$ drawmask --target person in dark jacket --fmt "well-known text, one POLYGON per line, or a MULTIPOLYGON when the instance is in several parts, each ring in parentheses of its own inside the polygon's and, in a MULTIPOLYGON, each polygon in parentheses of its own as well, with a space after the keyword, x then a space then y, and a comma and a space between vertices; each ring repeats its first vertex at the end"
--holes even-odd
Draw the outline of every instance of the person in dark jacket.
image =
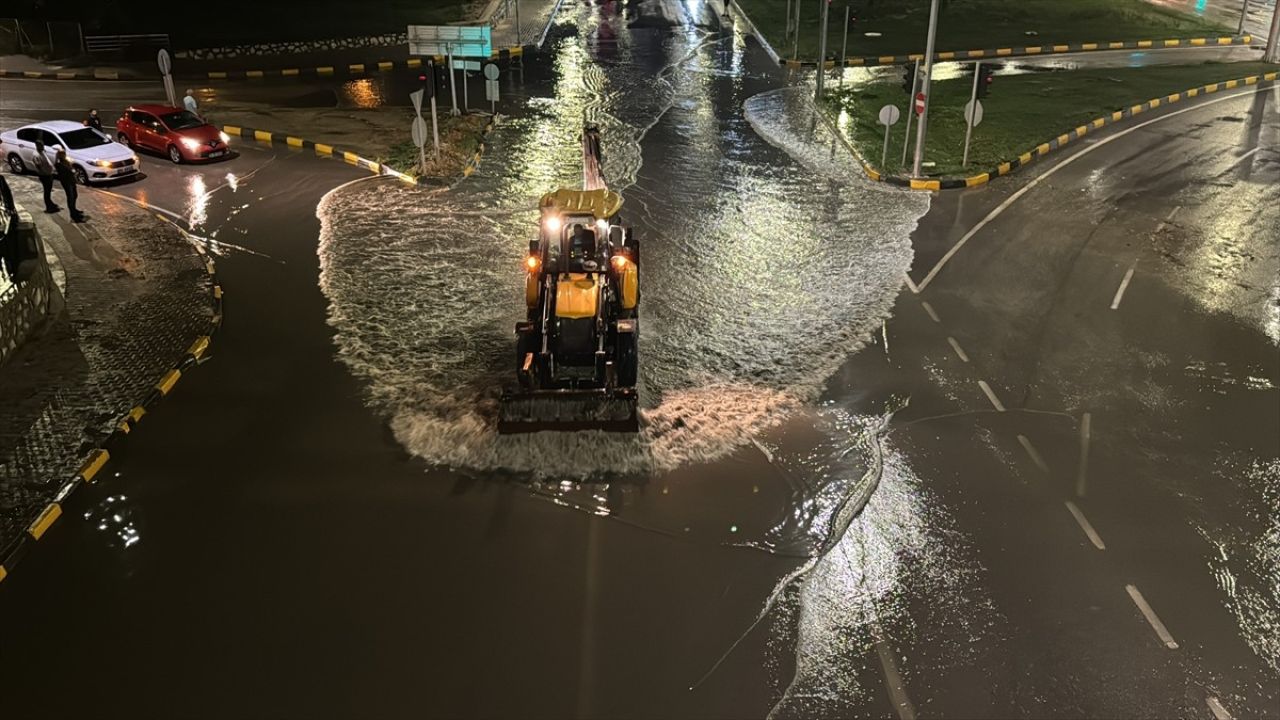
POLYGON ((92 128, 100 132, 103 132, 103 128, 102 123, 99 117, 97 109, 90 109, 88 118, 84 121, 84 125, 92 128))
POLYGON ((58 149, 54 164, 57 176, 66 196, 71 219, 76 223, 84 222, 88 217, 79 211, 76 206, 77 196, 76 178, 71 164, 64 150, 58 149))
POLYGON ((53 164, 48 158, 42 141, 36 140, 35 145, 35 156, 32 161, 43 190, 43 199, 47 213, 57 213, 61 208, 54 203, 51 196, 55 175, 55 170, 53 164))

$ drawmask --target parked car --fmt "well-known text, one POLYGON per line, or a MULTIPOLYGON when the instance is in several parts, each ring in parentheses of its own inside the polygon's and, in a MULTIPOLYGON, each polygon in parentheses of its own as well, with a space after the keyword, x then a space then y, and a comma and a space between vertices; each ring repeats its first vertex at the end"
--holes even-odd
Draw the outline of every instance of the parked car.
POLYGON ((174 163, 190 162, 217 159, 229 155, 229 137, 191 112, 181 108, 159 105, 138 105, 127 108, 116 123, 118 141, 138 150, 148 150, 164 154, 174 163))
POLYGON ((13 131, 0 133, 0 154, 14 173, 23 173, 34 168, 35 141, 43 141, 46 155, 52 163, 59 148, 65 149, 73 167, 73 171, 78 181, 83 184, 112 180, 136 174, 139 170, 139 158, 130 148, 112 141, 107 135, 79 122, 67 121, 51 121, 28 125, 13 131))

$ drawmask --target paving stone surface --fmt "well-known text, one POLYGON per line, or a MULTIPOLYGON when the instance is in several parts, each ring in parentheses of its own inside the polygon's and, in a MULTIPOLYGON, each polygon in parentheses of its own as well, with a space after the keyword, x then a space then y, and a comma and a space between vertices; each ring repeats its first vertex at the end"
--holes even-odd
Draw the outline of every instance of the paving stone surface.
POLYGON ((96 192, 82 192, 80 206, 90 217, 88 224, 72 225, 65 213, 44 215, 35 179, 9 176, 19 203, 31 210, 43 240, 56 258, 54 273, 63 289, 62 306, 45 327, 0 369, 0 556, 15 541, 66 480, 74 475, 87 453, 108 435, 121 415, 138 402, 199 335, 208 334, 211 316, 210 283, 201 257, 176 228, 124 201, 96 192))

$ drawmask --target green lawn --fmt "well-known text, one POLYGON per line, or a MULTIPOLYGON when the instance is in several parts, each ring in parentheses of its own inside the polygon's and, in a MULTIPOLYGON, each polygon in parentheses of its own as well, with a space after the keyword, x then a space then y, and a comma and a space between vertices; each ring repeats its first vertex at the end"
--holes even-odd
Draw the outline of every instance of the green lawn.
MULTIPOLYGON (((937 33, 937 51, 960 50, 1076 42, 1179 38, 1235 33, 1233 29, 1200 18, 1157 7, 1144 0, 942 0, 937 33)), ((920 54, 925 48, 930 0, 833 0, 830 9, 827 57, 838 58, 841 48, 846 4, 858 21, 850 27, 848 56, 920 54), (880 32, 881 38, 866 38, 865 32, 880 32)), ((794 38, 785 40, 788 0, 737 0, 779 54, 791 59, 795 47, 794 38)), ((817 58, 821 0, 801 0, 799 58, 817 58)))
MULTIPOLYGON (((1015 158, 1038 145, 1108 113, 1202 85, 1276 71, 1280 66, 1258 63, 1208 64, 1188 66, 1165 66, 1050 72, 995 77, 989 96, 983 100, 984 120, 973 132, 968 169, 961 167, 965 129, 963 106, 969 99, 972 80, 964 78, 933 83, 928 137, 925 159, 937 165, 925 170, 928 175, 958 176, 978 174, 1015 158)), ((878 110, 886 104, 898 105, 904 116, 893 128, 887 172, 901 175, 900 161, 908 96, 896 82, 889 84, 879 83, 854 90, 837 86, 825 100, 835 109, 849 112, 841 124, 867 160, 878 167, 882 152, 883 128, 876 121, 878 110)))

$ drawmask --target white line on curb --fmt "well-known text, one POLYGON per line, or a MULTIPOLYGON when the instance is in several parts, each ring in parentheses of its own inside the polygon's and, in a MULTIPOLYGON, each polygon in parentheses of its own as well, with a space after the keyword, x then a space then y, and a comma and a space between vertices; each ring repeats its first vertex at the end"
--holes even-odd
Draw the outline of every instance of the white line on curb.
POLYGON ((1232 720, 1232 716, 1222 705, 1216 697, 1209 696, 1206 701, 1209 708, 1213 714, 1216 720, 1232 720))
POLYGON ((1072 501, 1066 501, 1066 506, 1089 539, 1098 550, 1105 550, 1105 544, 1079 508, 1072 501))
POLYGON ((1088 460, 1091 435, 1091 414, 1087 412, 1082 415, 1080 430, 1080 450, 1077 477, 1076 493, 1078 497, 1084 497, 1085 493, 1088 460))
POLYGON ((969 358, 956 340, 952 337, 948 335, 947 339, 953 349, 962 361, 966 363, 969 363, 969 358))
POLYGON ((1028 438, 1024 435, 1018 434, 1017 439, 1038 469, 1045 474, 1049 474, 1049 468, 1039 453, 1028 438))
POLYGON ((1139 591, 1133 584, 1126 585, 1126 590, 1141 612, 1168 649, 1177 649, 1178 645, 1164 625, 1139 591))
POLYGON ((1135 267, 1131 266, 1124 276, 1110 306, 1110 309, 1117 310, 1121 302, 1123 296, 1135 272, 1135 267))
POLYGON ((982 390, 996 410, 1000 412, 1005 412, 1005 408, 1002 404, 989 385, 983 380, 979 380, 978 383, 982 390))
POLYGON ((926 301, 922 301, 921 304, 926 312, 935 323, 941 323, 940 319, 938 315, 930 304, 926 301))

